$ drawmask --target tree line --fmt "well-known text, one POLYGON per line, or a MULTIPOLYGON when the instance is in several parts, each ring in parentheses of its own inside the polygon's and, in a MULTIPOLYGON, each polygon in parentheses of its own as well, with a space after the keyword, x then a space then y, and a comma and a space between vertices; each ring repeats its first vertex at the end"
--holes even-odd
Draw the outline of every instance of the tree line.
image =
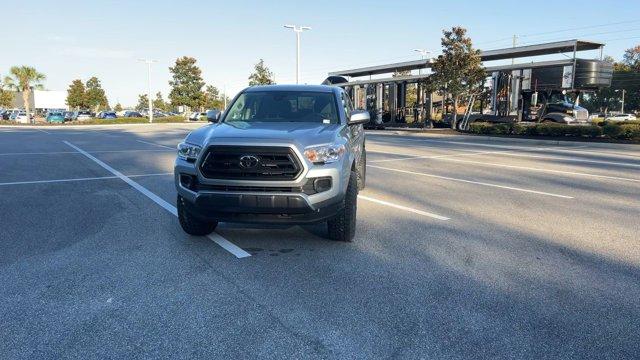
POLYGON ((640 110, 640 45, 625 50, 621 61, 616 61, 612 56, 607 56, 603 59, 613 65, 613 73, 612 82, 610 87, 601 89, 585 97, 582 105, 586 107, 591 112, 600 112, 604 113, 621 110, 622 100, 622 92, 624 89, 624 94, 625 112, 640 110))
MULTIPOLYGON (((229 100, 226 94, 222 94, 216 86, 206 84, 202 77, 202 71, 197 65, 197 60, 192 57, 185 56, 177 59, 173 67, 169 67, 171 78, 169 82, 171 89, 166 102, 163 98, 162 94, 158 92, 152 102, 153 108, 166 111, 182 106, 186 107, 193 110, 198 109, 222 109, 225 102, 229 100)), ((249 86, 275 84, 274 75, 265 64, 263 59, 261 59, 254 67, 254 71, 248 76, 249 86)), ((148 108, 148 94, 139 94, 136 109, 140 110, 148 108)))

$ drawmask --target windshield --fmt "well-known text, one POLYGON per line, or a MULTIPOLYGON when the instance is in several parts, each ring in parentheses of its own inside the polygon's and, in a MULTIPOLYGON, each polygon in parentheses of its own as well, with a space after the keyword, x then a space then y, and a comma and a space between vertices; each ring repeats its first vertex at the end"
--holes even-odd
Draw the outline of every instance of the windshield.
POLYGON ((330 93, 295 91, 249 91, 241 94, 232 105, 225 117, 224 121, 265 122, 312 122, 330 124, 335 124, 339 123, 334 95, 330 93))

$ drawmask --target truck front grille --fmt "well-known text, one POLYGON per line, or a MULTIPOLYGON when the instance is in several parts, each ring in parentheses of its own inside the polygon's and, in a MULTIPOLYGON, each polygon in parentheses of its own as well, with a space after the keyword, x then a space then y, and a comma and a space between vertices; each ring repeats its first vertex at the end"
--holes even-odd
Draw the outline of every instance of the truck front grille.
POLYGON ((294 180, 301 174, 303 167, 293 150, 287 147, 264 147, 242 146, 212 146, 207 149, 200 167, 203 176, 212 179, 251 180, 294 180))

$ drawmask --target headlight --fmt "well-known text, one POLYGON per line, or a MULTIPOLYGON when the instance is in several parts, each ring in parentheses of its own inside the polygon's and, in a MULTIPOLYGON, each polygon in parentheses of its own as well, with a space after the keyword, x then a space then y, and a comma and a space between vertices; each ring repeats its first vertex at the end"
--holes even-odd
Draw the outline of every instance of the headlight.
POLYGON ((339 160, 345 152, 345 146, 341 144, 331 144, 322 146, 312 147, 305 150, 304 155, 310 162, 315 163, 331 163, 339 160))
POLYGON ((196 145, 191 144, 182 142, 183 143, 179 143, 177 147, 178 151, 178 157, 185 160, 196 160, 201 150, 201 147, 196 145))
POLYGON ((569 109, 564 111, 566 112, 564 113, 569 114, 573 114, 574 112, 574 110, 569 109))

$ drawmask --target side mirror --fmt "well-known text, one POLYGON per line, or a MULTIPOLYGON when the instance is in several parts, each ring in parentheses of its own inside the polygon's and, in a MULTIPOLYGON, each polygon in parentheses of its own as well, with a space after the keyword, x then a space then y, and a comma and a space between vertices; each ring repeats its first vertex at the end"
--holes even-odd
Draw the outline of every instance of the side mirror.
POLYGON ((207 116, 208 123, 209 122, 215 123, 219 122, 222 113, 221 112, 217 112, 212 116, 214 117, 207 116))
POLYGON ((355 110, 351 112, 350 117, 348 121, 348 125, 367 124, 370 120, 370 115, 368 111, 364 110, 355 110))

